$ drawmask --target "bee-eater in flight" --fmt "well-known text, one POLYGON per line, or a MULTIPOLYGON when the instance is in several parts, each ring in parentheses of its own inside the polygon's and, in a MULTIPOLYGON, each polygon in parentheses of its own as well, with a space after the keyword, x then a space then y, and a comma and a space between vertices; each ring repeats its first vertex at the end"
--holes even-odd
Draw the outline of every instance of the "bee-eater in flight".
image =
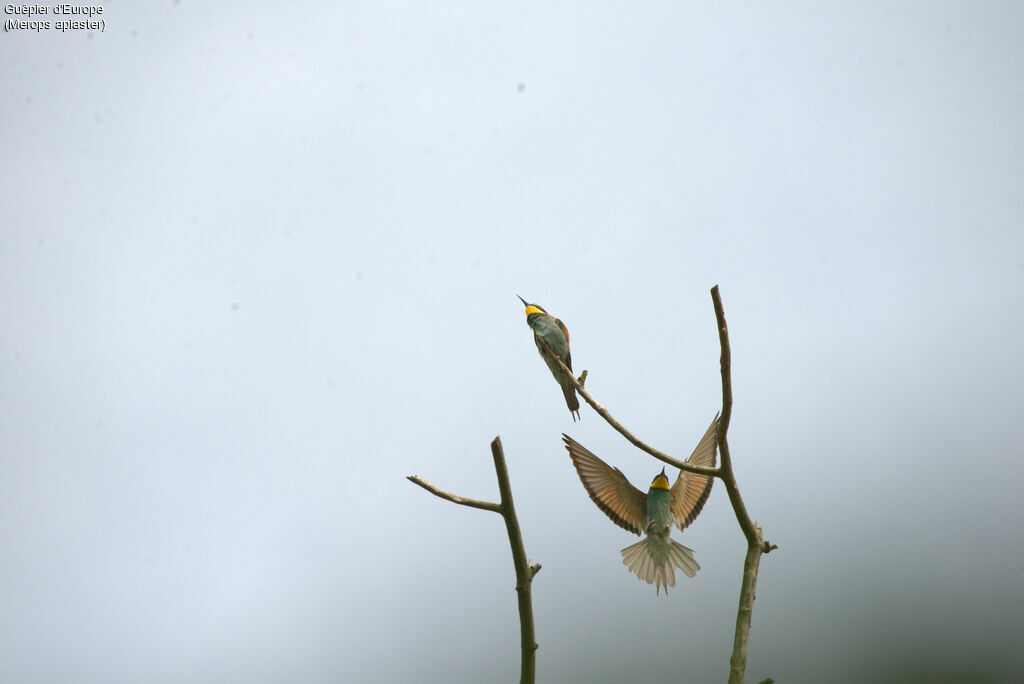
POLYGON ((569 333, 564 323, 546 312, 546 310, 534 303, 529 303, 517 295, 524 305, 528 325, 533 330, 535 342, 542 357, 562 389, 565 400, 575 422, 579 415, 579 403, 574 387, 555 361, 545 354, 541 344, 541 340, 547 343, 548 347, 572 370, 569 342, 569 333))
MULTIPOLYGON (((623 563, 644 582, 656 584, 656 590, 675 586, 675 567, 691 578, 700 568, 693 556, 692 550, 669 537, 673 523, 683 530, 698 516, 708 498, 714 477, 681 471, 671 489, 664 468, 654 479, 646 495, 630 484, 621 471, 608 465, 564 433, 563 440, 584 487, 595 504, 617 525, 636 534, 646 534, 646 538, 621 550, 623 563)), ((687 462, 694 465, 714 467, 716 461, 718 415, 714 419, 687 462)))

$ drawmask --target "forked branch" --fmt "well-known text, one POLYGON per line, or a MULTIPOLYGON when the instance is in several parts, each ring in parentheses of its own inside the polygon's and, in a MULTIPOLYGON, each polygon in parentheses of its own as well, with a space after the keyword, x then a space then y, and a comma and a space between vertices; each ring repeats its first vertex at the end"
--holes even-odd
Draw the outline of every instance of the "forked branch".
POLYGON ((515 510, 508 473, 500 438, 496 437, 490 445, 501 499, 501 504, 462 497, 443 490, 417 476, 409 476, 408 479, 436 496, 460 505, 499 513, 505 522, 516 573, 516 585, 521 631, 521 684, 532 684, 535 680, 535 655, 538 645, 535 640, 531 587, 533 578, 541 568, 540 564, 530 564, 527 558, 515 510))

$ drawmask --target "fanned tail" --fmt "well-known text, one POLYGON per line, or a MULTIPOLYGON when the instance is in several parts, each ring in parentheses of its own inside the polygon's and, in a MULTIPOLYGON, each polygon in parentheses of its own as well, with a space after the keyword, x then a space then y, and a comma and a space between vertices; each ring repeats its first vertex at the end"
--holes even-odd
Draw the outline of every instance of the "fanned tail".
POLYGON ((623 563, 642 580, 650 584, 655 584, 658 594, 662 587, 666 588, 675 586, 675 568, 678 568, 689 577, 694 577, 700 567, 694 558, 692 550, 668 537, 663 538, 656 535, 652 535, 622 550, 623 563))

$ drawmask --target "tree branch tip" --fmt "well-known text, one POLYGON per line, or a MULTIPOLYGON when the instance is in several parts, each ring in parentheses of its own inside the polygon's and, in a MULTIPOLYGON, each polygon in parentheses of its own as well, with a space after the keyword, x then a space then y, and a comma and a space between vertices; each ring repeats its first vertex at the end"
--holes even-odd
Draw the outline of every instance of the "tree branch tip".
POLYGON ((762 542, 762 553, 767 554, 774 550, 778 549, 778 546, 767 541, 762 542))
POLYGON ((540 563, 533 563, 529 565, 530 572, 530 576, 531 580, 541 570, 542 566, 540 563))

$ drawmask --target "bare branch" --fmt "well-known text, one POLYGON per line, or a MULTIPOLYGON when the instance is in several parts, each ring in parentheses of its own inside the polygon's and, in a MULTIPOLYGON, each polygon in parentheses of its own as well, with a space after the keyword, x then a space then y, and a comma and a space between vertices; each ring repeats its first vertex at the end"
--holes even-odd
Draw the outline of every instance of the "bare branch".
POLYGON ((678 469, 708 476, 720 477, 720 470, 716 468, 697 466, 674 458, 648 445, 637 438, 611 415, 606 409, 595 400, 585 388, 582 381, 586 379, 587 370, 583 371, 579 379, 575 378, 572 373, 562 360, 554 353, 543 339, 538 337, 537 340, 542 347, 545 353, 559 365, 563 373, 570 379, 576 390, 593 409, 632 444, 653 457, 678 469))
POLYGON ((538 645, 535 640, 531 590, 533 576, 540 570, 540 564, 530 565, 524 547, 515 509, 500 437, 496 437, 490 444, 501 497, 502 514, 505 520, 516 573, 518 602, 521 630, 521 682, 535 682, 535 656, 538 645))
MULTIPOLYGON (((734 645, 730 661, 730 667, 729 684, 742 684, 744 680, 753 605, 756 594, 756 587, 760 560, 762 553, 761 544, 749 544, 745 557, 734 639, 734 645)), ((759 537, 762 531, 755 525, 756 532, 759 537)))
POLYGON ((730 661, 729 684, 741 684, 744 680, 752 613, 761 555, 778 547, 763 540, 761 527, 749 517, 735 479, 727 437, 733 401, 731 383, 731 353, 727 326, 718 286, 716 284, 711 290, 719 334, 721 351, 720 361, 722 381, 722 409, 718 427, 718 438, 721 478, 728 494, 738 522, 748 543, 748 547, 745 558, 735 630, 733 650, 730 661))
POLYGON ((540 563, 531 564, 527 558, 515 510, 507 468, 499 436, 490 443, 501 499, 501 504, 462 497, 443 490, 416 476, 409 476, 407 479, 437 496, 457 504, 501 514, 505 522, 513 558, 516 576, 516 585, 521 631, 521 684, 532 684, 535 680, 537 644, 535 640, 531 587, 533 578, 541 569, 540 563))
POLYGON ((502 514, 502 509, 500 504, 486 501, 472 499, 456 495, 441 489, 417 476, 408 476, 407 479, 439 497, 457 504, 483 510, 486 510, 502 514))
POLYGON ((726 489, 739 524, 749 545, 759 544, 760 540, 752 520, 747 512, 735 479, 727 437, 727 433, 730 422, 733 401, 731 383, 731 353, 727 326, 718 286, 716 284, 711 291, 717 322, 721 349, 720 361, 722 381, 722 409, 718 427, 718 442, 720 461, 721 478, 726 489))

